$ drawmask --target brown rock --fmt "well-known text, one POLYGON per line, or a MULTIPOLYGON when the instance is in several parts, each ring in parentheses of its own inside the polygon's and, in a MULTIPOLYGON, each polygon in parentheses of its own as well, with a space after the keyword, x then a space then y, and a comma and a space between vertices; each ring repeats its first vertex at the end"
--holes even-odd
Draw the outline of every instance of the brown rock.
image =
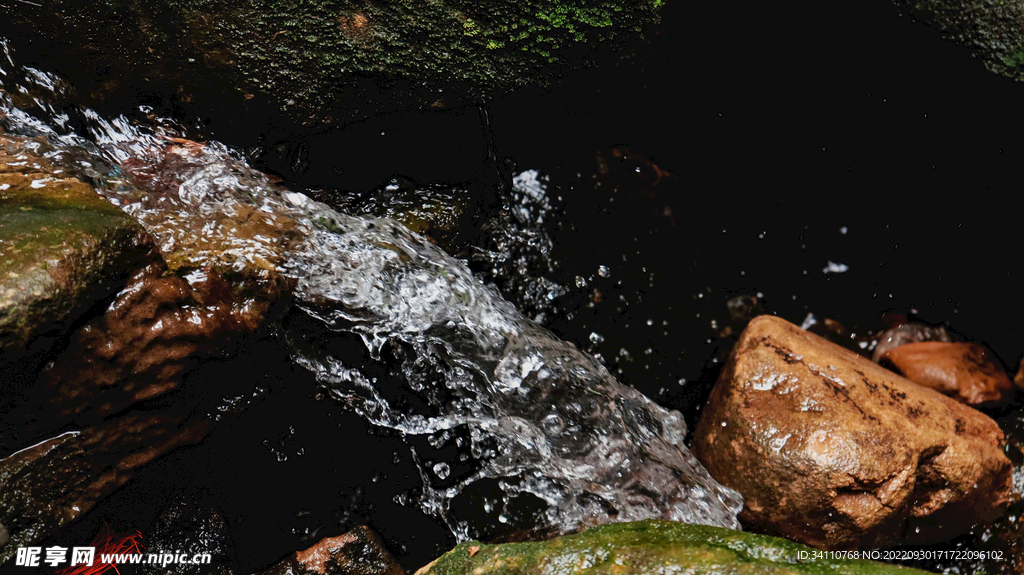
POLYGON ((977 411, 901 377, 848 350, 843 349, 776 317, 762 316, 752 321, 740 338, 713 391, 695 433, 693 451, 717 481, 742 493, 746 504, 740 518, 801 542, 825 549, 880 548, 902 543, 923 544, 947 540, 975 524, 995 520, 1009 501, 1011 464, 999 448, 1004 436, 994 421, 977 411))
MULTIPOLYGON (((33 152, 41 143, 0 135, 0 358, 0 496, 0 565, 11 557, 16 547, 41 541, 129 480, 138 467, 182 445, 199 441, 213 425, 201 407, 223 392, 215 387, 183 386, 185 374, 208 359, 232 350, 228 345, 259 328, 271 309, 284 298, 293 285, 278 273, 283 250, 294 237, 294 222, 250 207, 216 215, 217 234, 176 226, 176 221, 144 221, 148 234, 137 221, 103 198, 85 181, 55 176, 61 171, 33 152), (23 347, 47 334, 47 346, 34 355, 43 358, 30 365, 23 347), (11 355, 18 355, 18 386, 10 384, 11 355)), ((157 202, 202 166, 202 145, 175 140, 153 150, 152 162, 136 161, 138 182, 150 188, 116 187, 130 199, 157 202)))
POLYGON ((405 572, 383 545, 379 538, 366 526, 360 526, 342 535, 323 539, 310 548, 297 552, 257 575, 405 575, 405 572))
POLYGON ((972 406, 989 407, 1006 404, 1012 396, 1013 386, 1003 368, 993 360, 985 347, 976 343, 951 343, 934 341, 903 344, 889 350, 882 355, 880 363, 893 365, 897 371, 912 381, 940 392, 972 406))
POLYGON ((210 431, 213 422, 204 417, 188 418, 175 412, 152 412, 127 414, 107 423, 78 432, 68 432, 19 451, 0 460, 0 520, 9 538, 0 547, 0 564, 12 557, 17 547, 36 544, 65 524, 85 514, 100 500, 128 481, 136 469, 179 446, 198 442, 210 431))
POLYGON ((909 343, 933 341, 940 342, 953 342, 948 330, 941 326, 934 327, 923 324, 900 321, 896 325, 879 334, 876 338, 877 342, 872 354, 872 361, 879 362, 884 355, 890 350, 909 343))

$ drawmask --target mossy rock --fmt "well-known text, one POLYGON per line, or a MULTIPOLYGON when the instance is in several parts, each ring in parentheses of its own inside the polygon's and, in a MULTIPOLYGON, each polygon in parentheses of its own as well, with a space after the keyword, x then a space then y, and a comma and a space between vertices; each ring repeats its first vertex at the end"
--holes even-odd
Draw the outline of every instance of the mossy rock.
POLYGON ((902 12, 912 15, 918 20, 938 29, 945 38, 972 51, 984 64, 989 71, 1024 83, 1024 0, 893 0, 902 12))
POLYGON ((574 68, 592 64, 607 47, 638 36, 656 17, 663 0, 633 0, 629 2, 566 0, 486 0, 478 2, 455 0, 377 2, 351 0, 108 0, 99 3, 82 0, 55 0, 43 3, 0 3, 11 41, 24 54, 22 60, 54 69, 68 77, 81 95, 91 96, 94 103, 121 96, 173 95, 174 104, 217 119, 220 126, 234 118, 240 128, 268 134, 269 127, 252 122, 255 113, 282 115, 294 125, 337 125, 384 112, 451 105, 456 102, 478 102, 520 86, 547 81, 574 68))
POLYGON ((925 573, 918 570, 871 561, 820 558, 821 551, 779 538, 713 527, 654 520, 598 526, 580 534, 565 536, 545 542, 486 545, 476 542, 463 543, 434 562, 417 571, 416 575, 564 575, 577 573, 628 575, 660 574, 664 573, 713 575, 718 574, 823 574, 852 575, 925 573))
POLYGON ((34 338, 60 335, 84 310, 118 292, 130 272, 155 255, 152 240, 138 222, 99 196, 90 184, 55 169, 39 152, 41 144, 32 140, 0 134, 0 365, 32 348, 34 338))

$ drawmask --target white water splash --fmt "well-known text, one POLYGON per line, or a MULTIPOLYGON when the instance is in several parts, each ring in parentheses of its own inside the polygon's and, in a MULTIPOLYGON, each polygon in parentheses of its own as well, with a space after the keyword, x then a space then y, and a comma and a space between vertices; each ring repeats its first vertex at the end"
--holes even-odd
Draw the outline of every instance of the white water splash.
MULTIPOLYGON (((656 517, 739 529, 740 495, 716 483, 683 445, 686 428, 680 413, 663 409, 635 390, 617 382, 598 361, 520 315, 514 307, 474 277, 464 264, 392 220, 348 216, 274 184, 221 144, 198 145, 140 130, 122 117, 109 122, 87 111, 92 128, 86 138, 55 127, 16 109, 6 97, 0 100, 0 115, 12 129, 46 137, 56 159, 94 179, 104 196, 141 221, 167 252, 188 243, 220 246, 215 250, 193 249, 196 268, 215 263, 244 267, 259 262, 295 279, 297 306, 331 332, 359 336, 373 360, 394 364, 404 389, 384 388, 385 381, 365 375, 361 365, 348 365, 327 345, 294 347, 294 361, 311 371, 336 400, 348 405, 372 423, 411 436, 427 436, 439 446, 454 440, 464 453, 450 461, 420 462, 424 485, 422 508, 443 518, 458 538, 465 539, 478 529, 474 517, 459 517, 451 503, 469 488, 482 481, 497 481, 505 503, 526 494, 547 504, 538 526, 565 532, 586 524, 656 517), (268 233, 238 233, 239 222, 252 222, 255 214, 268 224, 268 233), (397 406, 395 397, 418 398, 397 406)), ((43 75, 33 80, 38 88, 54 80, 43 75)))

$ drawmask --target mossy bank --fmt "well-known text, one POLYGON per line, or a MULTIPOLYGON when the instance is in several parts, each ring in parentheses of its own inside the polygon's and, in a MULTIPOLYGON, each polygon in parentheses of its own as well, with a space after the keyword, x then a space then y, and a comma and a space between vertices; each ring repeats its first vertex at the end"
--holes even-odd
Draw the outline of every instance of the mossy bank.
POLYGON ((11 3, 0 5, 0 13, 10 24, 5 32, 29 63, 34 61, 67 75, 82 96, 96 104, 126 98, 189 110, 225 123, 230 116, 243 128, 262 130, 336 125, 384 112, 482 101, 526 84, 547 81, 574 68, 590 65, 603 51, 639 34, 656 19, 663 0, 604 1, 550 0, 462 2, 458 0, 378 2, 354 0, 112 0, 98 3, 81 0, 57 0, 44 3, 11 3), (240 125, 257 113, 283 115, 277 126, 240 125))

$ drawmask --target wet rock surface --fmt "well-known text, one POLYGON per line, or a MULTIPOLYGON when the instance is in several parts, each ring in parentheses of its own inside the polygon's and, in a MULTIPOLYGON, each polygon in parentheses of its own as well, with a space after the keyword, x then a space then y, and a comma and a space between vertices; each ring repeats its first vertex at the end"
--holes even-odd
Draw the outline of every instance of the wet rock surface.
POLYGON ((954 341, 950 333, 942 326, 931 326, 914 322, 899 321, 896 325, 882 332, 875 338, 877 343, 872 351, 871 360, 877 362, 889 351, 905 344, 917 342, 950 342, 954 341))
POLYGON ((208 564, 174 563, 166 565, 147 564, 139 568, 140 575, 229 575, 233 573, 232 564, 235 557, 235 551, 229 528, 223 516, 213 507, 207 504, 200 498, 181 492, 157 516, 153 530, 144 535, 145 554, 184 554, 191 558, 201 554, 209 554, 212 560, 208 564))
POLYGON ((916 570, 867 561, 811 559, 814 549, 778 538, 704 526, 649 520, 593 528, 581 534, 560 537, 546 542, 488 545, 473 541, 462 544, 432 563, 417 571, 416 575, 551 575, 571 573, 610 574, 628 573, 638 575, 666 573, 736 574, 747 573, 784 574, 810 573, 867 574, 924 573, 916 570))
POLYGON ((323 539, 310 548, 298 552, 256 575, 405 575, 405 571, 383 545, 379 538, 367 526, 362 526, 341 535, 323 539))
POLYGON ((272 123, 271 114, 277 114, 279 124, 334 125, 384 112, 445 106, 452 102, 480 100, 519 86, 544 81, 573 68, 589 64, 605 48, 597 45, 636 36, 643 26, 653 21, 661 1, 644 0, 628 3, 596 2, 583 7, 572 2, 553 1, 403 4, 357 4, 329 1, 309 3, 256 0, 241 3, 160 1, 114 2, 98 7, 72 0, 66 2, 0 6, 8 24, 34 40, 22 47, 65 72, 82 92, 98 101, 139 94, 164 94, 168 105, 211 113, 259 133, 274 132, 246 119, 255 114, 272 123))
POLYGON ((910 343, 893 348, 884 353, 881 358, 882 364, 892 366, 907 379, 956 399, 968 405, 982 407, 992 407, 1007 404, 1012 397, 1013 385, 1002 367, 994 359, 990 351, 979 343, 925 342, 910 343))
POLYGON ((152 240, 135 220, 97 195, 90 184, 54 166, 42 154, 48 149, 42 142, 5 134, 0 130, 0 366, 4 370, 3 384, 10 391, 12 380, 28 376, 38 367, 41 355, 58 342, 95 303, 110 297, 123 287, 131 270, 155 258, 152 240))
POLYGON ((709 400, 694 436, 695 453, 716 479, 744 494, 743 520, 821 549, 881 548, 902 543, 940 542, 999 516, 1009 501, 1011 464, 1000 448, 1004 436, 996 423, 979 412, 889 372, 854 353, 827 342, 778 318, 765 315, 753 321, 742 334, 709 400))
POLYGON ((172 411, 151 411, 143 413, 131 413, 106 423, 88 428, 80 432, 68 432, 15 453, 0 460, 0 522, 8 532, 9 540, 0 550, 0 564, 12 558, 17 547, 37 544, 62 526, 86 514, 98 501, 126 483, 137 469, 178 446, 198 442, 212 428, 212 422, 204 416, 191 416, 172 411))
POLYGON ((271 220, 255 206, 220 214, 201 231, 180 227, 166 234, 168 222, 140 222, 117 207, 125 198, 146 198, 157 203, 168 192, 183 189, 193 197, 203 194, 203 180, 189 180, 192 159, 202 152, 202 145, 182 140, 124 143, 127 173, 94 163, 103 161, 70 148, 54 152, 41 138, 0 136, 0 211, 3 289, 0 313, 3 323, 3 421, 0 425, 0 520, 6 541, 0 550, 0 562, 8 560, 17 546, 35 544, 89 511, 96 503, 127 482, 144 465, 178 447, 199 441, 212 429, 219 396, 237 389, 238 383, 179 389, 188 374, 207 361, 232 352, 234 345, 260 327, 293 285, 278 276, 279 255, 271 247, 287 242, 289 221, 271 220), (71 167, 85 164, 95 182, 71 177, 71 167), (159 247, 149 232, 159 234, 159 247))

